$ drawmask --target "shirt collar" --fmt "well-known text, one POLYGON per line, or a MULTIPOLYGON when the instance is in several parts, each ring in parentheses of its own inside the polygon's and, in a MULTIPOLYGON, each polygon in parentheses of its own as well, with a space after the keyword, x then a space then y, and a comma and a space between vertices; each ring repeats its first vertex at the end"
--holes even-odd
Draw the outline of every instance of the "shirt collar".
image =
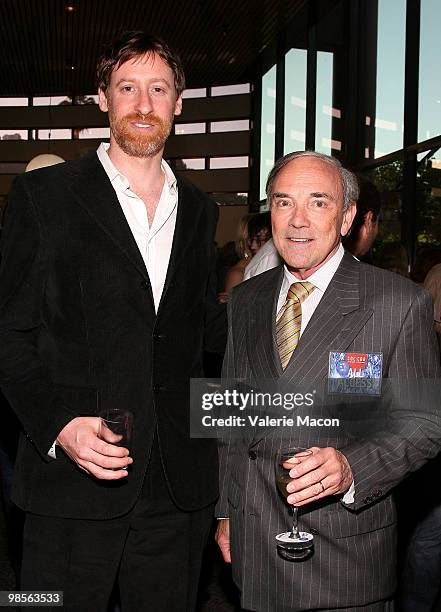
MULTIPOLYGON (((344 255, 344 249, 341 243, 340 243, 336 253, 324 264, 309 277, 306 281, 310 282, 323 293, 325 292, 341 261, 344 255)), ((284 264, 284 278, 283 285, 289 287, 294 282, 302 282, 291 273, 284 264)))
MULTIPOLYGON (((130 185, 128 179, 118 170, 109 157, 108 152, 110 145, 109 143, 102 142, 97 149, 97 155, 103 167, 111 182, 115 187, 119 187, 124 190, 130 190, 130 185)), ((164 173, 166 182, 170 195, 175 195, 177 192, 177 180, 168 163, 163 158, 161 161, 161 168, 164 173)))

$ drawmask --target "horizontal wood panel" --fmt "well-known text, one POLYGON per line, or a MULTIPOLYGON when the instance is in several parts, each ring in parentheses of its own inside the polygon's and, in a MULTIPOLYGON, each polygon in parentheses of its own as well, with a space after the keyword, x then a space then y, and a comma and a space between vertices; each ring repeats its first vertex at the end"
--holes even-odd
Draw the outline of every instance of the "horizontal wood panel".
POLYGON ((206 170, 196 170, 180 171, 179 174, 189 180, 197 186, 203 191, 207 193, 218 192, 234 192, 241 193, 249 191, 249 168, 236 168, 232 169, 206 170))
MULTIPOLYGON (((0 129, 49 129, 95 127, 108 127, 107 113, 102 113, 96 104, 72 106, 67 105, 49 106, 34 106, 0 107, 0 129)), ((176 123, 215 121, 246 119, 250 117, 250 94, 241 94, 239 95, 214 97, 214 98, 184 99, 182 114, 176 118, 176 123)))
MULTIPOLYGON (((237 192, 241 193, 249 191, 249 168, 242 169, 227 169, 211 170, 189 171, 180 171, 179 174, 185 177, 197 186, 203 191, 208 193, 215 192, 237 192)), ((0 175, 0 196, 8 194, 15 175, 0 175)))
MULTIPOLYGON (((236 132, 171 136, 166 146, 165 153, 165 158, 179 158, 225 156, 248 156, 250 149, 250 135, 248 131, 236 132)), ((96 150, 100 143, 100 139, 87 139, 82 140, 16 140, 0 141, 0 162, 27 162, 37 155, 50 152, 59 155, 65 159, 75 159, 91 150, 96 150)))

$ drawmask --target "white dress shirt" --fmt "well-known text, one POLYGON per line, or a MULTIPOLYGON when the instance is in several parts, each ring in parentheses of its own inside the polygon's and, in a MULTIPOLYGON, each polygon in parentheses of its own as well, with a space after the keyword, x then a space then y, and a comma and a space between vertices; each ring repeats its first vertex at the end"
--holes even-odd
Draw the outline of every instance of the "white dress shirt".
POLYGON ((164 286, 171 252, 176 220, 178 200, 177 181, 170 167, 164 159, 161 163, 161 168, 165 177, 163 188, 156 210, 153 222, 149 227, 146 205, 135 193, 131 191, 128 179, 115 167, 108 155, 107 151, 110 145, 102 142, 97 151, 98 157, 111 182, 142 257, 148 273, 153 293, 155 309, 157 312, 164 286))
MULTIPOLYGON (((344 253, 344 249, 341 242, 337 251, 330 259, 306 280, 314 285, 316 288, 302 303, 302 317, 300 335, 301 336, 325 292, 330 282, 342 260, 344 253)), ((292 283, 301 282, 301 280, 291 273, 285 265, 284 268, 284 276, 279 296, 277 308, 277 314, 285 303, 288 291, 292 283)))
MULTIPOLYGON (((322 266, 306 280, 313 284, 316 288, 302 303, 302 315, 300 335, 301 336, 325 292, 336 271, 342 260, 345 251, 341 243, 335 254, 322 266)), ((284 265, 284 275, 278 301, 277 311, 278 313, 286 301, 287 293, 292 283, 302 281, 290 272, 284 265)), ((354 503, 355 487, 353 481, 351 486, 342 499, 343 503, 348 504, 354 503)))
POLYGON ((282 263, 281 259, 272 239, 272 238, 264 244, 252 258, 249 264, 246 266, 243 280, 247 280, 266 271, 276 267, 282 263))

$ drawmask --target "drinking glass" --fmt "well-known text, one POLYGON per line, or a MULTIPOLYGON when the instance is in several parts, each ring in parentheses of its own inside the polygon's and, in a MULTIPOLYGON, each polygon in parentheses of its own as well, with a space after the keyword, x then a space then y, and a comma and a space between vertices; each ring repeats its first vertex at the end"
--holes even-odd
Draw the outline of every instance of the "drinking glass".
MULTIPOLYGON (((279 554, 284 558, 290 560, 298 560, 306 558, 311 554, 313 547, 313 536, 310 532, 299 531, 298 524, 298 508, 294 505, 290 504, 292 519, 292 526, 291 531, 281 533, 276 536, 276 543, 279 554)), ((293 480, 289 475, 290 468, 286 468, 285 465, 291 463, 293 468, 296 463, 290 461, 294 457, 299 460, 305 459, 312 455, 312 450, 300 447, 282 447, 276 451, 275 458, 275 472, 276 484, 279 491, 286 500, 289 494, 286 488, 287 484, 293 480)))

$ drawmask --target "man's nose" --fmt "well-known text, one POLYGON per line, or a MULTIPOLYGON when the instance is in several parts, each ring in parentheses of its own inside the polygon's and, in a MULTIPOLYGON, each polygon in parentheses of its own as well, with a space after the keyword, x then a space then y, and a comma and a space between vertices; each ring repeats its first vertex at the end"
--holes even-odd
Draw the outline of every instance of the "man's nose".
POLYGON ((309 225, 309 220, 307 212, 305 208, 301 206, 294 206, 291 213, 289 220, 289 225, 295 227, 305 227, 309 225))
POLYGON ((150 94, 148 91, 140 91, 136 99, 136 110, 142 115, 147 115, 153 110, 153 106, 150 94))

